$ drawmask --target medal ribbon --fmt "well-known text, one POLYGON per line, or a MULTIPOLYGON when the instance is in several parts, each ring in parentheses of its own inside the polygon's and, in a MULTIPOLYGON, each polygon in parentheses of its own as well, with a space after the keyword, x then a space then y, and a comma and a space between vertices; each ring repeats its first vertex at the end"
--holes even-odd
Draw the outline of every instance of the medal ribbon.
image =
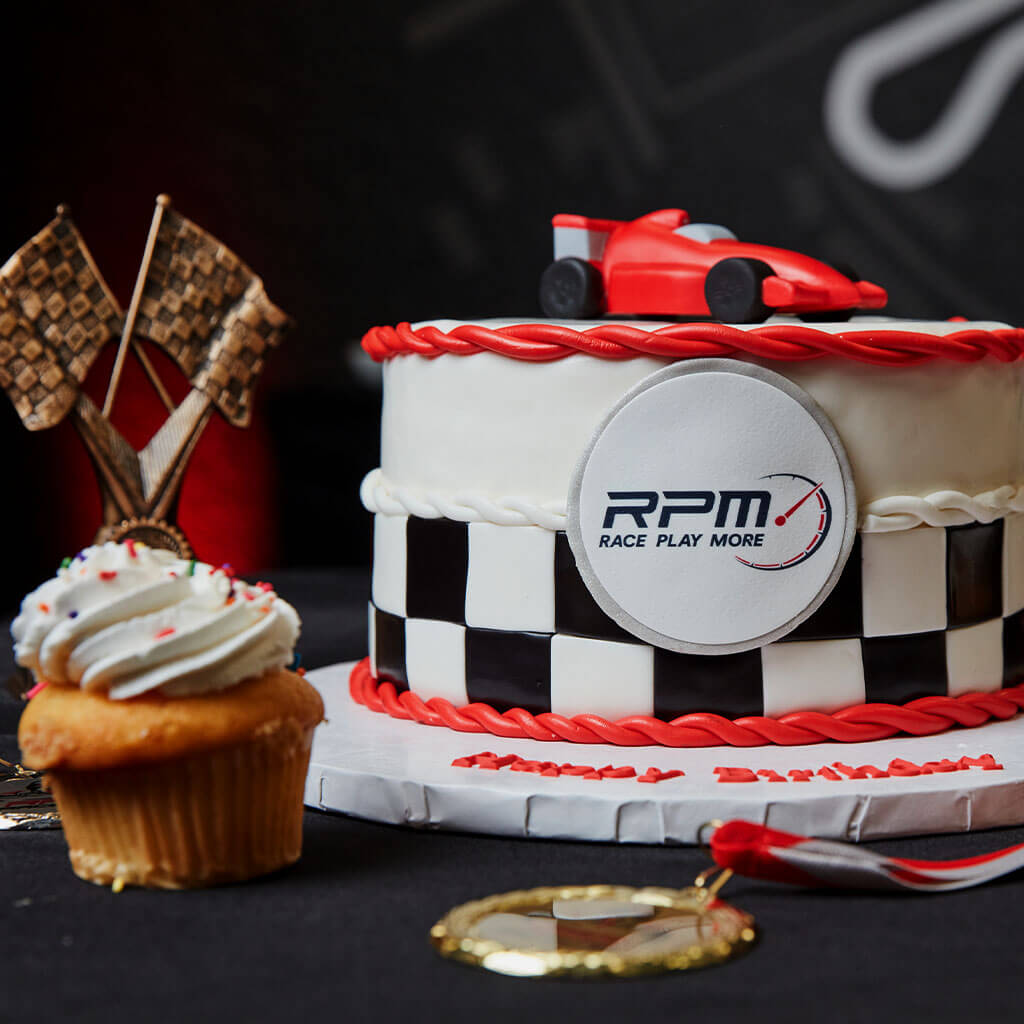
POLYGON ((1024 844, 961 860, 935 861, 889 857, 846 843, 815 839, 776 830, 741 820, 732 820, 718 827, 710 837, 710 851, 717 865, 744 876, 798 885, 887 890, 903 889, 924 892, 944 892, 976 886, 1024 867, 1024 844))

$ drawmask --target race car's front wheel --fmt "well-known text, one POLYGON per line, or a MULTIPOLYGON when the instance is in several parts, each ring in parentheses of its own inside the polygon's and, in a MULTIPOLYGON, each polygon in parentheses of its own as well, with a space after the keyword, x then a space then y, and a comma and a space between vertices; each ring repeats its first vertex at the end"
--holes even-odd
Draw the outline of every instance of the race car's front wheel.
POLYGON ((576 319, 590 319, 598 316, 602 313, 603 293, 603 284, 600 272, 591 264, 578 258, 567 257, 555 261, 548 266, 541 277, 539 294, 541 308, 546 316, 555 318, 576 319))
POLYGON ((714 264, 707 273, 704 288, 705 298, 712 318, 729 323, 745 323, 760 322, 766 319, 773 310, 762 301, 762 282, 773 273, 772 267, 761 261, 744 258, 729 258, 714 264))

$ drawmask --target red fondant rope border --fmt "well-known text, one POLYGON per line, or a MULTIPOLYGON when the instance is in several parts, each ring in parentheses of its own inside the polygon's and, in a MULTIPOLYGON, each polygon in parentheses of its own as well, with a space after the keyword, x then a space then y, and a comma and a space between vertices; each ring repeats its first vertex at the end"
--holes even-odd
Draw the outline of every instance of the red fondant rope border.
POLYGON ((465 356, 487 351, 514 359, 538 362, 555 361, 577 353, 615 361, 646 356, 678 359, 743 355, 777 361, 804 361, 830 356, 881 366, 907 366, 940 359, 969 364, 990 356, 1007 363, 1024 355, 1024 328, 967 329, 943 336, 852 325, 849 330, 834 334, 801 324, 773 324, 746 330, 717 323, 682 323, 649 330, 617 323, 601 324, 583 331, 551 323, 523 324, 494 329, 476 324, 463 324, 446 333, 433 325, 413 329, 408 322, 394 327, 374 327, 362 339, 363 348, 378 363, 400 355, 415 354, 429 359, 445 354, 465 356))
POLYGON ((488 733, 509 738, 611 744, 625 746, 658 745, 674 747, 801 745, 823 742, 867 742, 904 734, 920 736, 942 732, 956 725, 971 727, 1012 717, 1024 708, 1024 683, 990 693, 970 693, 958 697, 934 696, 920 698, 901 706, 877 703, 857 705, 832 714, 804 711, 775 718, 752 716, 732 720, 713 714, 687 714, 668 723, 642 714, 611 722, 597 715, 576 715, 571 718, 553 713, 532 714, 520 708, 501 713, 481 702, 458 708, 439 696, 426 701, 409 691, 398 692, 392 683, 373 678, 367 657, 354 666, 349 683, 352 699, 370 709, 397 718, 469 733, 488 733))

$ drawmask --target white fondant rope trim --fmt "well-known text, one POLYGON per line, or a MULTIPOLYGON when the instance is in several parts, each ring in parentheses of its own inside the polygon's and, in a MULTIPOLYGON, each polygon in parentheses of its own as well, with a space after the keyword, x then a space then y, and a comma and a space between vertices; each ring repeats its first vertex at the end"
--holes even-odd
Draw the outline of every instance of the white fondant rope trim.
POLYGON ((910 529, 922 525, 939 527, 961 525, 973 522, 989 523, 1015 512, 1024 512, 1024 487, 1008 485, 972 497, 957 491, 939 491, 925 497, 897 496, 882 499, 869 503, 862 512, 860 531, 865 532, 891 532, 910 529))
MULTIPOLYGON (((360 491, 362 503, 369 512, 387 515, 411 515, 422 518, 445 518, 462 522, 485 522, 507 526, 535 526, 555 531, 566 530, 567 517, 564 509, 554 505, 538 505, 525 498, 512 496, 492 500, 476 495, 461 494, 446 498, 393 485, 377 468, 364 478, 360 491)), ((973 522, 988 523, 1015 512, 1024 512, 1024 487, 1006 486, 971 497, 958 491, 939 491, 924 497, 894 496, 870 502, 861 512, 860 532, 875 533, 903 531, 922 525, 941 527, 961 525, 973 522)))
POLYGON ((566 512, 558 507, 538 505, 525 498, 509 496, 492 500, 476 495, 455 495, 447 499, 428 492, 414 492, 407 488, 397 487, 385 478, 379 469, 374 469, 364 479, 359 492, 362 502, 367 511, 389 515, 411 515, 423 518, 445 518, 462 522, 484 522, 507 526, 535 526, 554 531, 565 531, 567 522, 566 512))

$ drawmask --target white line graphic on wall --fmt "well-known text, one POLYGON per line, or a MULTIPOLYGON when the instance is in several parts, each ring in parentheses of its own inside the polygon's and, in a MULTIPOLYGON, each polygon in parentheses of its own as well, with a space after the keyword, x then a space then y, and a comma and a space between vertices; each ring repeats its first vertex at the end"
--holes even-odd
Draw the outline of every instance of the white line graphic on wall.
POLYGON ((972 36, 1003 17, 1024 8, 1024 0, 938 0, 857 39, 840 54, 827 84, 824 102, 825 128, 832 144, 846 163, 874 184, 893 190, 913 190, 935 184, 957 169, 980 145, 1024 68, 1024 18, 1009 23, 981 48, 954 90, 948 103, 930 127, 911 140, 894 140, 879 129, 871 114, 872 99, 881 82, 972 36))

